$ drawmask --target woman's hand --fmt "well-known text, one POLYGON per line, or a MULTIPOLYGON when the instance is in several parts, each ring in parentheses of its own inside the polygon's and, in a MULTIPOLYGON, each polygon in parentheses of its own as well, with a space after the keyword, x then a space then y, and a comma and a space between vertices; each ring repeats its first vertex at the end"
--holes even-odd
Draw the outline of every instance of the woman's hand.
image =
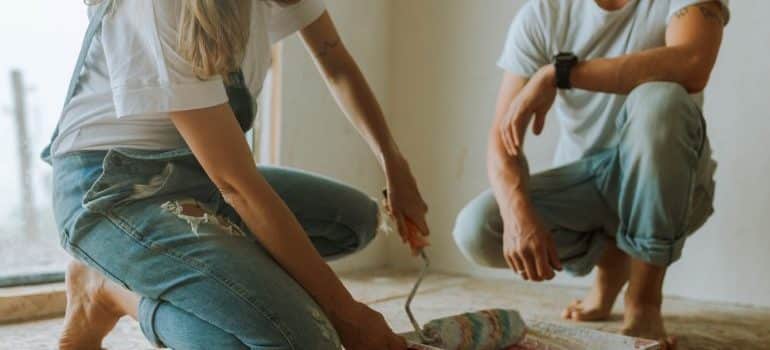
POLYGON ((386 159, 385 163, 387 182, 387 203, 388 209, 396 221, 398 226, 399 233, 405 242, 411 242, 415 239, 409 240, 409 234, 415 230, 410 230, 410 225, 416 226, 417 230, 424 236, 429 235, 429 229, 425 218, 428 208, 420 193, 415 179, 405 158, 399 154, 386 159))
POLYGON ((406 341, 401 337, 395 334, 388 325, 382 315, 378 312, 361 303, 354 302, 353 306, 347 309, 347 317, 335 319, 335 317, 330 317, 339 335, 343 345, 346 350, 368 350, 372 349, 395 350, 406 350, 407 346, 406 341))
MULTIPOLYGON (((399 233, 405 241, 412 236, 408 226, 410 222, 414 225, 421 234, 418 238, 427 235, 429 231, 425 218, 427 207, 420 194, 413 176, 406 161, 398 151, 385 119, 384 115, 374 94, 357 64, 343 43, 329 14, 325 13, 315 21, 301 30, 301 37, 312 54, 330 90, 344 113, 359 132, 376 155, 387 176, 388 207, 398 226, 399 233)), ((412 247, 423 246, 428 242, 422 242, 418 244, 411 244, 412 247)), ((408 242, 418 241, 414 238, 408 242)))

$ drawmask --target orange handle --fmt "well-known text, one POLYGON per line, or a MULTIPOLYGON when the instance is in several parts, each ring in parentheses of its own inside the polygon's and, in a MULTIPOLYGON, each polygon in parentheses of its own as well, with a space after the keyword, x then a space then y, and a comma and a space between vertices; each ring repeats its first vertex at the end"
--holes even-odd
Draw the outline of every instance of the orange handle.
MULTIPOLYGON (((412 222, 409 218, 405 217, 405 221, 407 232, 401 236, 410 247, 413 256, 417 256, 420 252, 424 248, 430 245, 426 238, 421 232, 417 225, 412 222)), ((387 208, 387 203, 388 193, 385 188, 382 192, 385 199, 383 203, 387 208)))
POLYGON ((407 231, 405 238, 410 247, 413 256, 417 256, 422 249, 430 245, 425 237, 420 230, 410 219, 406 218, 405 220, 407 231))

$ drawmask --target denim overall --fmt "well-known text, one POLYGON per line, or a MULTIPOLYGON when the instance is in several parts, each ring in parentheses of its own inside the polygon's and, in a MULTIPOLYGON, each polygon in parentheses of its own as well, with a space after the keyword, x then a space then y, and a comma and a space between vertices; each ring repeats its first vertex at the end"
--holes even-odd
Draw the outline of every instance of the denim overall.
MULTIPOLYGON (((164 151, 154 151, 118 148, 101 151, 78 151, 52 157, 48 146, 42 156, 54 167, 54 210, 62 246, 73 256, 122 286, 142 296, 137 316, 142 330, 153 345, 181 349, 339 349, 340 343, 336 331, 314 300, 265 250, 232 207, 228 205, 188 148, 164 151), (182 209, 189 205, 199 208, 203 213, 192 215, 182 209)), ((292 211, 321 255, 327 259, 342 257, 362 249, 373 239, 378 221, 378 206, 370 197, 352 188, 327 178, 294 169, 259 166, 259 171, 292 211)), ((230 104, 245 132, 254 121, 254 101, 240 73, 234 73, 227 89, 230 104)), ((75 95, 87 53, 112 2, 104 0, 92 18, 64 105, 75 95)))

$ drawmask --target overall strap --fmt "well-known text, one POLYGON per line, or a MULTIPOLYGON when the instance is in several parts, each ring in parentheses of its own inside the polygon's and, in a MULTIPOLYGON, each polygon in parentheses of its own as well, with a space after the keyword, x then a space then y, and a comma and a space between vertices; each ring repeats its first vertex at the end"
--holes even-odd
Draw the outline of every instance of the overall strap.
POLYGON ((83 41, 79 55, 72 75, 67 93, 65 97, 65 107, 74 96, 79 83, 80 77, 87 57, 94 38, 101 29, 103 20, 113 1, 114 0, 103 0, 98 6, 98 7, 91 19, 83 41))
POLYGON ((74 96, 79 85, 80 77, 84 67, 86 59, 96 34, 100 32, 105 15, 112 6, 115 0, 103 0, 98 6, 97 10, 91 18, 81 48, 69 85, 65 98, 64 104, 60 116, 49 143, 42 152, 40 156, 46 162, 51 164, 51 149, 52 145, 58 136, 60 127, 64 112, 64 110, 74 96))

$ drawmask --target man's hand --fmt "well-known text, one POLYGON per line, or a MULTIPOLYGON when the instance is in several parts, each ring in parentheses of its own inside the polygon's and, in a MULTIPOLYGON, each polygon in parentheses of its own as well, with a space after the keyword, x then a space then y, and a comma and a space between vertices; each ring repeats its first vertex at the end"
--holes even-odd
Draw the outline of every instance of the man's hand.
POLYGON ((551 234, 538 219, 535 213, 528 210, 519 210, 515 217, 504 218, 503 252, 506 260, 511 268, 526 280, 538 281, 549 280, 555 276, 554 270, 561 270, 561 266, 551 234))
POLYGON ((534 114, 535 120, 533 127, 533 132, 538 136, 542 131, 544 126, 546 115, 554 102, 557 90, 555 83, 555 68, 551 65, 546 65, 530 78, 526 85, 516 97, 507 113, 502 121, 499 125, 499 131, 507 153, 511 156, 517 154, 517 150, 523 147, 523 141, 526 130, 534 114))

